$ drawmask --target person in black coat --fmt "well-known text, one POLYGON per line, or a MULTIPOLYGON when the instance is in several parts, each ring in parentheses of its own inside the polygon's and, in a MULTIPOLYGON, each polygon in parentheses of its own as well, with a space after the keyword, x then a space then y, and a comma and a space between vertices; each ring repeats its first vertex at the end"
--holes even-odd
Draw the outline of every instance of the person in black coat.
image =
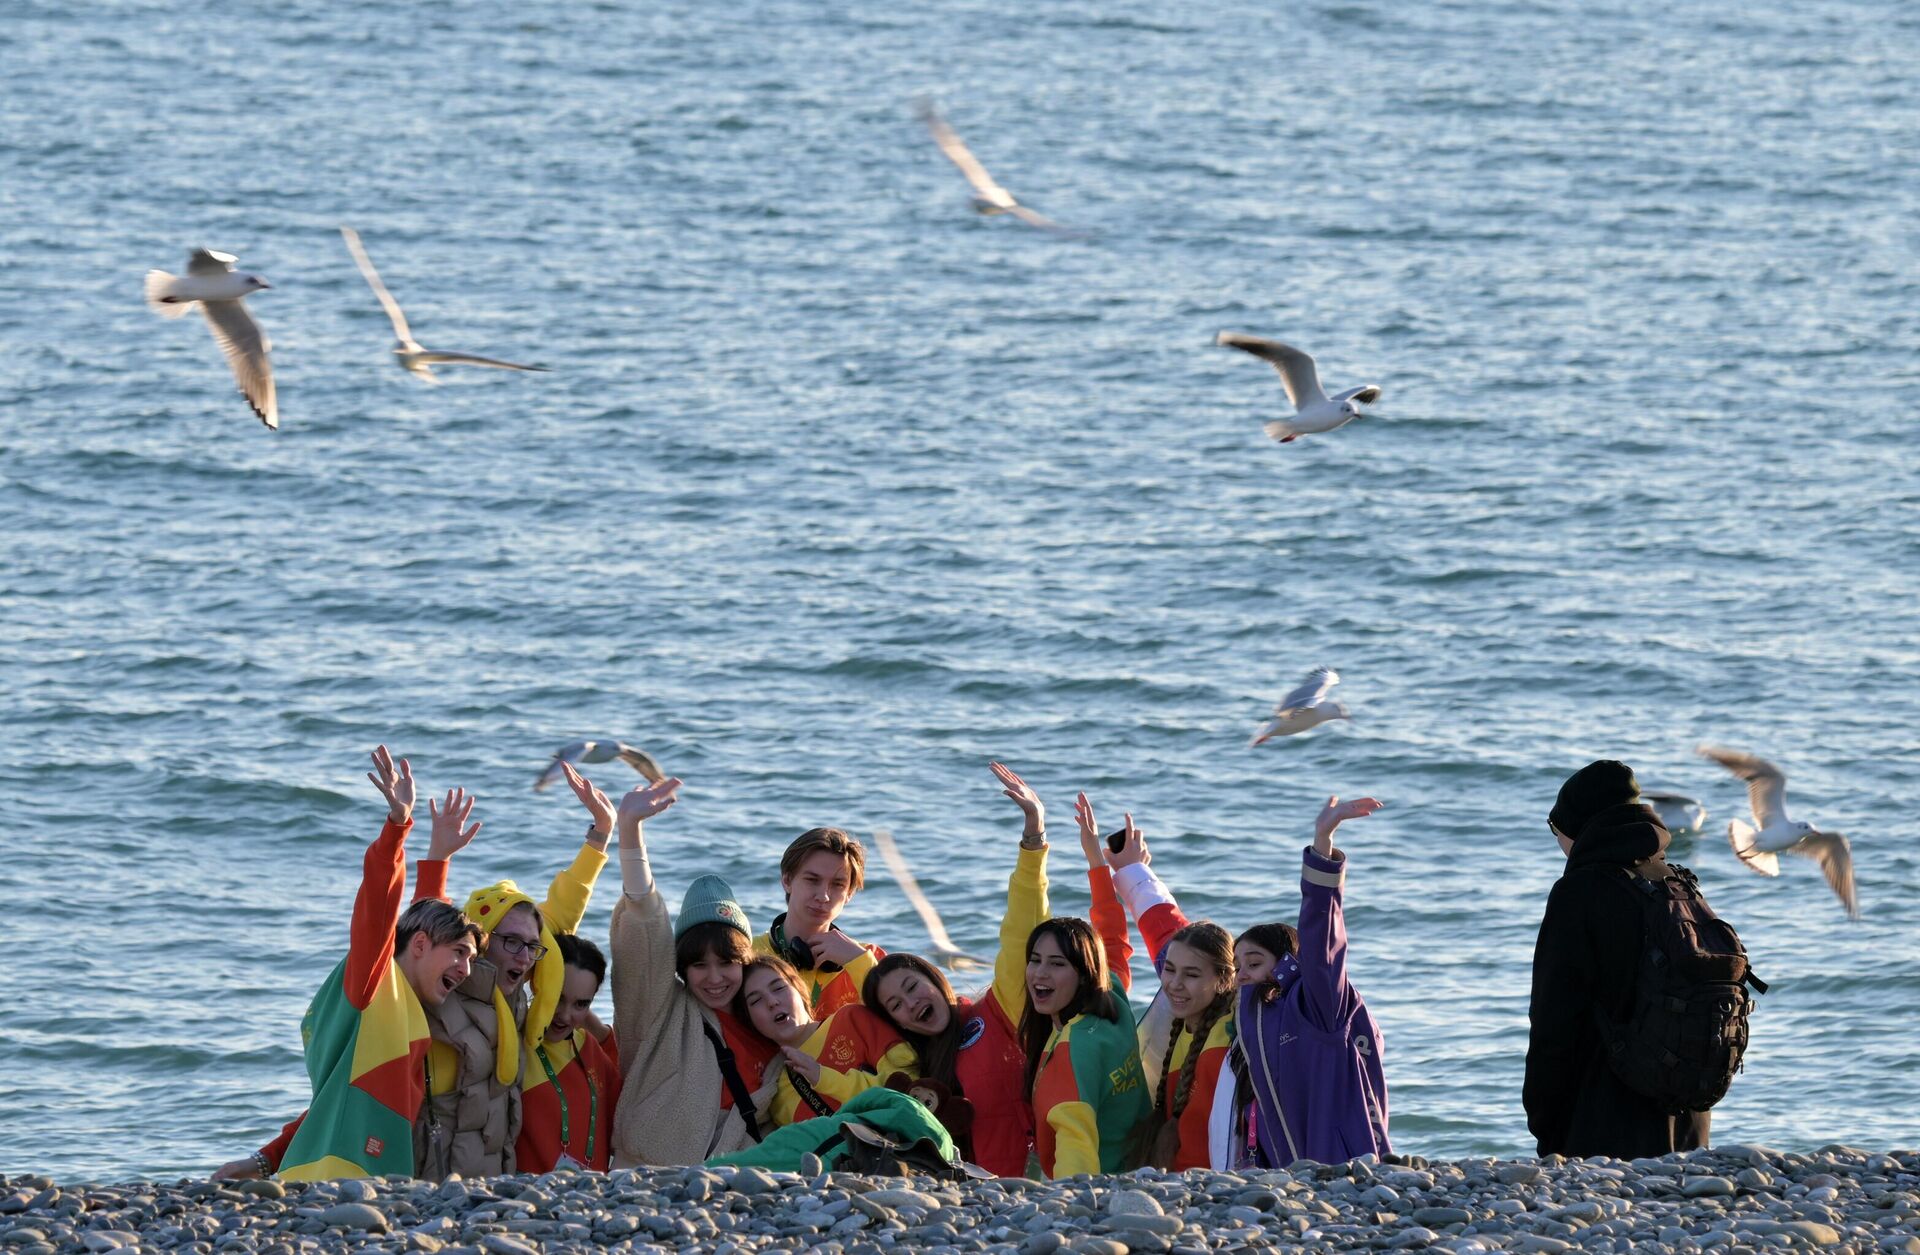
POLYGON ((1523 1101, 1540 1155, 1646 1157, 1706 1146, 1711 1112, 1671 1115, 1618 1080, 1605 1058, 1596 1016, 1624 1022, 1632 1009, 1644 931, 1643 910, 1620 867, 1656 882, 1672 875, 1664 856, 1670 836, 1650 808, 1638 802, 1639 791, 1631 769, 1619 761, 1601 760, 1582 768, 1563 785, 1548 821, 1567 856, 1566 867, 1549 896, 1534 955, 1523 1101))

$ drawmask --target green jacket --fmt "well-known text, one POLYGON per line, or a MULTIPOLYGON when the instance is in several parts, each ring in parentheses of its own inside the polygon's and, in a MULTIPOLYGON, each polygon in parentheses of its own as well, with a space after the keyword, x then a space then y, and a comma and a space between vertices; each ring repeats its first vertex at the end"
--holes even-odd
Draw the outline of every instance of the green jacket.
POLYGON ((846 1149, 839 1131, 842 1124, 853 1118, 908 1144, 924 1139, 930 1140, 948 1163, 959 1163, 959 1153, 946 1130, 928 1109, 911 1097, 896 1090, 876 1086, 854 1096, 832 1114, 781 1127, 752 1148, 708 1159, 707 1166, 755 1166, 774 1171, 798 1171, 802 1154, 818 1154, 827 1168, 833 1168, 846 1149))

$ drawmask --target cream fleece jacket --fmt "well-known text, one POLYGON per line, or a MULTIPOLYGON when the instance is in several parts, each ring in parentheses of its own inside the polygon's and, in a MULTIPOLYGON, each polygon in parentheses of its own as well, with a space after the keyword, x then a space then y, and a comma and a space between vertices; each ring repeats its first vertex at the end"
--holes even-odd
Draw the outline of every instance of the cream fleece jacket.
MULTIPOLYGON (((666 903, 648 874, 639 897, 623 892, 613 911, 610 942, 615 1031, 621 1046, 624 1081, 613 1124, 613 1162, 615 1167, 688 1165, 754 1145, 738 1112, 721 1106, 724 1084, 717 1058, 702 1026, 709 1022, 717 1034, 720 1025, 675 975, 673 926, 666 903)), ((772 1128, 769 1111, 783 1069, 770 1065, 754 1100, 761 1129, 772 1128)))

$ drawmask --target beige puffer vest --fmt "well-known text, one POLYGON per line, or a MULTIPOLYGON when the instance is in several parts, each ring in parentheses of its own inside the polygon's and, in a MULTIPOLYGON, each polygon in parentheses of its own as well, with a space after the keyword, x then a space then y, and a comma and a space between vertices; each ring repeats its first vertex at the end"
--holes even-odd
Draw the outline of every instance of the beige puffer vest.
MULTIPOLYGON (((467 1179, 516 1172, 515 1144, 522 1125, 521 1088, 525 1059, 511 1084, 502 1084, 496 1075, 498 1021, 494 1005, 496 969, 484 960, 477 960, 469 977, 437 1007, 426 1008, 434 1045, 450 1047, 458 1061, 453 1085, 449 1092, 429 1095, 416 1130, 417 1176, 438 1181, 455 1171, 467 1179)), ((509 1001, 517 1025, 525 1020, 527 1000, 524 987, 509 1001)), ((432 1067, 444 1067, 445 1050, 434 1049, 432 1067)), ((435 1085, 445 1083, 435 1074, 435 1085)))

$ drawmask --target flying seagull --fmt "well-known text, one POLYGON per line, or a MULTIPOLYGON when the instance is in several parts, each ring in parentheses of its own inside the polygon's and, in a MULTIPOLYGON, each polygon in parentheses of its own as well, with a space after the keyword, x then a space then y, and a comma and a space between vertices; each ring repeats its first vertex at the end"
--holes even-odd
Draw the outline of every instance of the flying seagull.
POLYGON ((1250 746, 1256 746, 1272 738, 1300 733, 1327 721, 1351 718, 1345 705, 1327 700, 1332 688, 1340 682, 1336 671, 1323 667, 1314 669, 1296 689, 1287 694, 1275 708, 1271 719, 1250 741, 1250 746))
POLYGON ((178 319, 198 303, 250 407, 268 429, 278 429, 277 401, 269 354, 270 340, 243 305, 243 299, 254 292, 269 289, 271 285, 259 275, 234 270, 235 256, 200 247, 190 252, 186 276, 178 277, 157 269, 146 272, 145 295, 148 305, 163 317, 178 319))
POLYGON ((355 230, 342 226, 340 231, 363 276, 373 290, 391 321, 397 341, 394 352, 401 366, 411 374, 433 384, 440 383, 430 367, 436 365, 469 365, 521 371, 546 371, 550 368, 455 352, 428 350, 413 339, 406 319, 396 300, 389 293, 367 255, 355 230))
POLYGON ((916 102, 916 112, 943 154, 957 166, 975 192, 972 201, 974 209, 982 215, 1010 214, 1031 226, 1049 231, 1072 232, 1066 228, 1018 202, 1009 191, 995 181, 939 113, 929 100, 923 98, 916 102))
POLYGON ((1772 763, 1755 755, 1702 745, 1698 752, 1747 782, 1754 824, 1735 819, 1729 821, 1729 839, 1735 853, 1750 869, 1771 878, 1780 875, 1778 853, 1788 852, 1812 858, 1819 864, 1827 882, 1852 919, 1860 918, 1850 847, 1844 834, 1822 832, 1809 823, 1791 821, 1785 810, 1785 775, 1772 763))
POLYGON ((1329 399, 1319 380, 1315 361, 1310 355, 1285 343, 1222 330, 1217 334, 1215 343, 1241 350, 1271 363, 1279 373, 1286 393, 1296 412, 1292 418, 1268 421, 1264 425, 1265 434, 1282 443, 1290 442, 1302 435, 1330 432, 1362 416, 1359 406, 1376 402, 1382 389, 1372 384, 1346 390, 1329 399))
POLYGON ((1697 799, 1673 793, 1642 792, 1639 799, 1653 809, 1671 836, 1696 836, 1703 831, 1708 811, 1697 799))
POLYGON ((577 741, 558 750, 549 764, 533 785, 535 793, 543 791, 564 775, 562 764, 603 763, 619 759, 632 767, 650 783, 659 783, 666 775, 647 752, 610 738, 577 741))
POLYGON ((938 961, 956 971, 987 966, 984 960, 960 950, 953 942, 938 912, 922 890, 893 839, 890 831, 882 829, 874 833, 875 844, 899 885, 925 926, 932 944, 933 954, 938 961))

